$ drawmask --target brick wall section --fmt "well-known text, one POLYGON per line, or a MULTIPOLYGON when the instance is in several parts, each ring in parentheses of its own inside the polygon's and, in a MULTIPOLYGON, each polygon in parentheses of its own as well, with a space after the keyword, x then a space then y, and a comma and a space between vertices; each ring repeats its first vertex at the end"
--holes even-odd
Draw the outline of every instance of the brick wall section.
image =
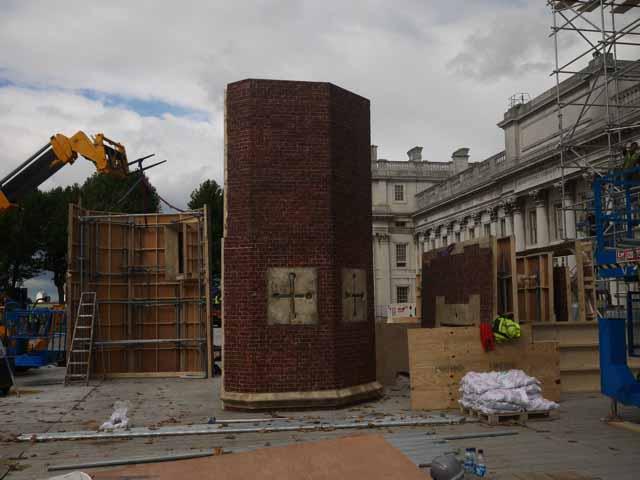
POLYGON ((334 389, 375 381, 375 362, 371 228, 371 202, 369 101, 331 84, 322 83, 258 80, 244 80, 227 86, 227 219, 224 247, 224 385, 226 391, 248 393, 307 391, 334 389), (319 321, 317 325, 267 325, 266 272, 269 267, 316 267, 318 271, 318 307, 319 321), (342 267, 363 268, 368 272, 369 321, 347 324, 341 321, 341 271, 342 267))
POLYGON ((446 304, 468 304, 470 295, 480 295, 480 322, 492 322, 492 317, 494 292, 493 269, 493 253, 490 247, 484 248, 477 244, 464 246, 464 253, 454 254, 447 254, 448 248, 443 248, 436 251, 423 254, 422 279, 422 326, 426 328, 435 327, 436 309, 436 297, 443 296, 446 304))

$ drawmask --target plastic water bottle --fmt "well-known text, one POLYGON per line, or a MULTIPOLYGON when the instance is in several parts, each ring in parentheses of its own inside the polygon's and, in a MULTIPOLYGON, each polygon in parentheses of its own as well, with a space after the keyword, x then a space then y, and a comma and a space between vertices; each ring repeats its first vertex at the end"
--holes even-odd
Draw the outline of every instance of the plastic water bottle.
POLYGON ((475 448, 466 448, 465 452, 464 465, 464 471, 471 474, 475 473, 475 448))
POLYGON ((484 477, 486 474, 486 465, 484 456, 483 451, 484 450, 480 449, 478 451, 477 459, 475 463, 475 475, 479 477, 484 477))

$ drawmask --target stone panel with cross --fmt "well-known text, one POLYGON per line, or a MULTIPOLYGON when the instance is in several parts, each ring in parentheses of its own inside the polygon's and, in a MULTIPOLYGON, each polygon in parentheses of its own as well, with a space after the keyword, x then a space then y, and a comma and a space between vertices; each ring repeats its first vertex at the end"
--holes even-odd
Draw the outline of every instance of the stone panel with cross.
POLYGON ((268 310, 268 324, 314 324, 318 323, 317 300, 317 269, 305 267, 285 268, 278 267, 267 269, 267 286, 268 296, 267 300, 268 310))
POLYGON ((348 322, 354 322, 365 321, 367 317, 367 293, 366 270, 362 269, 342 268, 342 303, 343 321, 348 322))

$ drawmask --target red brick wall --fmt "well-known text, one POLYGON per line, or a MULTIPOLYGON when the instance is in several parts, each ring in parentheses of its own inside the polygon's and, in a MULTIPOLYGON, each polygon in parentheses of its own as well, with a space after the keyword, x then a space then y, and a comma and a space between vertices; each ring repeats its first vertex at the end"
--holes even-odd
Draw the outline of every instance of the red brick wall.
POLYGON ((371 235, 371 197, 369 101, 328 83, 257 80, 244 80, 227 86, 227 226, 224 245, 224 388, 231 392, 277 392, 326 390, 375 381, 375 361, 371 235), (266 276, 269 267, 316 267, 318 272, 318 325, 267 325, 266 276), (369 321, 362 323, 342 323, 340 274, 343 267, 364 268, 368 273, 369 321))
POLYGON ((436 297, 440 296, 445 297, 445 304, 468 304, 470 295, 480 295, 480 322, 491 322, 494 302, 493 255, 491 247, 482 248, 479 243, 464 246, 464 253, 452 254, 447 253, 451 247, 443 248, 423 255, 422 278, 422 327, 430 328, 435 326, 436 310, 436 297))

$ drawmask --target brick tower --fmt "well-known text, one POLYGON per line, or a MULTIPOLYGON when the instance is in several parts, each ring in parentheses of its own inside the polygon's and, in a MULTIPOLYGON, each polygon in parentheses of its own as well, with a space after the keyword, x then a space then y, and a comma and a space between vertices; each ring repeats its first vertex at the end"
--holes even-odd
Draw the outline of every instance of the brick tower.
POLYGON ((373 299, 370 148, 370 101, 329 83, 248 79, 227 85, 226 97, 225 218, 223 265, 223 385, 221 395, 225 408, 253 409, 337 406, 378 396, 381 387, 376 380, 373 299))

